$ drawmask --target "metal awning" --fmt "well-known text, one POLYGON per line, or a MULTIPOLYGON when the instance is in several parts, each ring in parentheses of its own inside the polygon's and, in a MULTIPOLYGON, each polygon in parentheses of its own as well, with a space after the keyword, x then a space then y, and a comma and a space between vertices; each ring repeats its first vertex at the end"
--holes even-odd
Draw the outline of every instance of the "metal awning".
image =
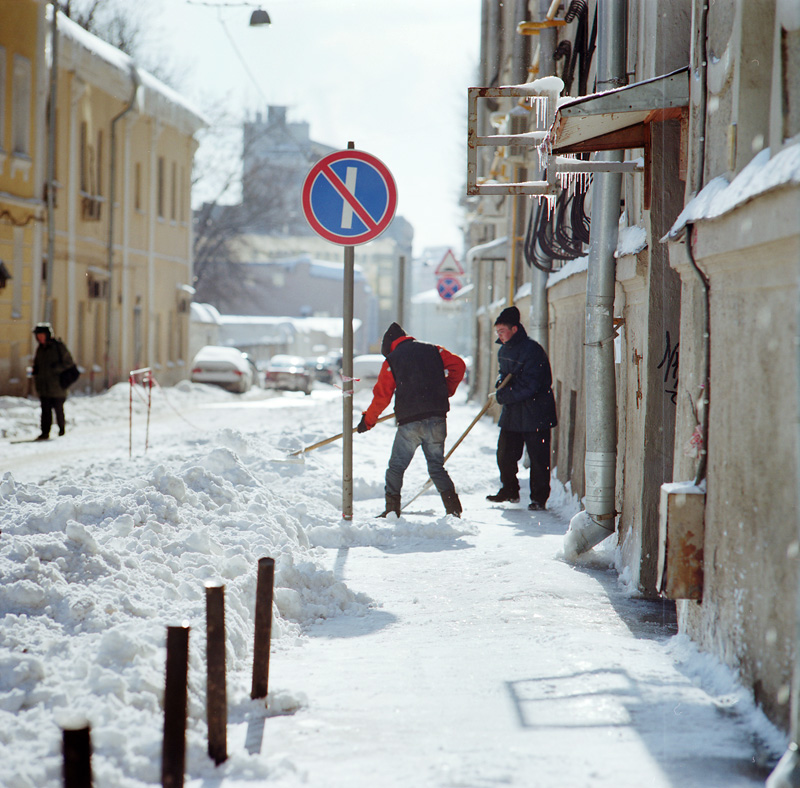
POLYGON ((681 118, 689 103, 689 71, 686 67, 674 72, 617 89, 578 98, 561 104, 557 110, 549 136, 553 152, 559 154, 649 147, 649 127, 652 122, 681 118))

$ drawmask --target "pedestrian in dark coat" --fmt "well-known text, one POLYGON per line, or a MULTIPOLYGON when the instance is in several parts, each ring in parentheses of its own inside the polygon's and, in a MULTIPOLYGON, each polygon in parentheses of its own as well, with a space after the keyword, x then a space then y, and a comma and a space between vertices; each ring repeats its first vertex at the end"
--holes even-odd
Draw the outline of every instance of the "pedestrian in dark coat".
POLYGON ((496 392, 496 401, 503 406, 499 422, 500 432, 497 449, 497 461, 500 472, 501 488, 496 494, 487 496, 488 500, 499 502, 518 502, 520 487, 517 477, 518 463, 526 447, 530 461, 530 503, 528 508, 533 511, 545 509, 550 490, 550 429, 557 425, 556 405, 552 389, 552 375, 548 357, 542 346, 528 336, 520 321, 520 311, 514 306, 503 309, 495 322, 500 347, 498 351, 499 371, 498 385, 510 374, 510 381, 496 392))
POLYGON ((444 467, 444 444, 446 436, 446 415, 449 410, 449 401, 464 375, 466 366, 461 358, 439 346, 418 341, 405 333, 397 323, 392 323, 384 335, 381 350, 386 357, 373 390, 373 401, 363 414, 357 430, 360 434, 371 429, 394 395, 396 417, 398 426, 385 478, 386 510, 379 516, 386 517, 391 511, 400 517, 401 505, 401 490, 404 474, 417 448, 421 446, 427 462, 429 475, 440 494, 447 514, 461 515, 462 508, 452 480, 444 467))
POLYGON ((48 323, 41 323, 36 325, 33 331, 38 343, 33 362, 33 375, 37 394, 41 404, 41 433, 36 440, 48 440, 54 411, 60 436, 65 434, 64 404, 68 391, 60 385, 60 373, 75 364, 69 351, 62 341, 52 336, 52 326, 48 323))

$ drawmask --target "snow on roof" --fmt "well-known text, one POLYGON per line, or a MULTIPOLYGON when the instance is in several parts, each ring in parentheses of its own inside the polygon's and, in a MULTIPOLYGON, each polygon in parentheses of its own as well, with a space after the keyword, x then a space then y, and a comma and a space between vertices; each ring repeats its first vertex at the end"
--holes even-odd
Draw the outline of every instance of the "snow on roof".
POLYGON ((617 246, 614 256, 618 258, 630 255, 634 255, 646 248, 647 244, 647 233, 644 227, 636 225, 625 227, 620 229, 617 246))
POLYGON ((549 274, 546 287, 550 288, 559 282, 568 278, 571 276, 588 270, 588 255, 578 258, 567 263, 559 270, 549 274))
MULTIPOLYGON (((118 100, 128 102, 132 91, 132 74, 135 70, 140 83, 137 98, 140 112, 157 118, 187 134, 193 134, 209 123, 187 99, 149 73, 137 67, 133 59, 122 51, 87 31, 62 13, 58 17, 59 47, 59 67, 76 71, 77 75, 101 87, 118 100)), ((47 18, 52 21, 52 5, 47 6, 47 18)), ((48 57, 52 57, 52 50, 48 49, 48 57)))
POLYGON ((504 89, 508 87, 523 90, 533 95, 539 95, 549 93, 560 94, 564 87, 564 83, 559 77, 553 76, 547 76, 530 82, 514 85, 503 85, 504 89))
MULTIPOLYGON (((307 264, 309 268, 309 273, 311 277, 343 281, 344 268, 342 263, 314 259, 310 254, 305 253, 294 257, 275 260, 267 260, 247 263, 248 265, 281 267, 288 270, 292 270, 302 264, 307 264)), ((360 265, 354 265, 354 281, 360 282, 366 280, 360 265)))
POLYGON ((191 302, 190 307, 190 315, 191 321, 197 323, 220 324, 220 314, 216 307, 208 303, 191 302))
POLYGON ((796 143, 782 150, 774 156, 770 157, 770 149, 766 149, 757 154, 743 170, 730 182, 723 176, 719 176, 710 181, 695 197, 688 202, 670 230, 660 241, 677 240, 682 236, 686 226, 695 222, 719 218, 756 197, 782 187, 800 185, 800 143, 796 143))

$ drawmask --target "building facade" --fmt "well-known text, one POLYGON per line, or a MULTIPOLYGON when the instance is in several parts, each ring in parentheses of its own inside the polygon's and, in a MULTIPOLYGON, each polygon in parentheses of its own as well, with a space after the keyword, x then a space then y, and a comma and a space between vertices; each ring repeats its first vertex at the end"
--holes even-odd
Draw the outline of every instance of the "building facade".
POLYGON ((33 345, 31 331, 33 323, 42 316, 37 309, 41 292, 41 265, 45 235, 44 231, 45 207, 42 188, 45 176, 45 134, 41 121, 44 117, 47 77, 44 59, 45 3, 41 0, 1 0, 0 5, 0 153, 0 394, 23 396, 29 392, 26 370, 33 345))
POLYGON ((800 82, 800 12, 796 3, 773 0, 708 4, 699 0, 498 3, 484 0, 480 87, 527 84, 537 99, 557 89, 558 105, 489 94, 475 115, 469 144, 476 150, 476 188, 470 197, 467 245, 474 288, 475 394, 484 398, 492 388, 496 366, 492 324, 502 307, 516 303, 531 334, 549 350, 559 411, 552 444, 554 473, 582 500, 600 535, 615 542, 618 573, 637 595, 675 599, 680 630, 734 669, 770 718, 783 728, 791 728, 798 584, 797 287, 800 259, 800 82), (495 147, 476 141, 480 136, 528 134, 495 147), (523 191, 525 182, 543 183, 533 198, 523 191), (589 160, 598 163, 598 171, 577 173, 589 160))
MULTIPOLYGON (((30 139, 27 165, 16 168, 16 183, 24 182, 26 169, 32 195, 42 196, 46 186, 52 190, 54 209, 49 216, 41 206, 42 219, 30 239, 15 242, 21 250, 21 291, 10 295, 17 349, 0 344, 9 372, 0 385, 9 392, 23 393, 11 368, 28 360, 33 347, 29 337, 32 323, 46 318, 69 347, 84 373, 78 385, 94 391, 127 378, 130 370, 148 365, 165 386, 186 377, 192 274, 190 188, 196 133, 205 123, 196 111, 174 91, 134 64, 128 56, 92 35, 59 12, 54 36, 51 6, 23 2, 36 10, 23 19, 29 33, 13 40, 36 42, 31 63, 31 113, 26 130, 30 139), (54 94, 55 126, 49 126, 48 96, 54 94), (45 67, 45 51, 50 62, 55 51, 55 72, 45 67), (48 153, 51 142, 55 153, 51 172, 48 153)), ((10 23, 23 24, 16 2, 0 5, 4 33, 10 23)))

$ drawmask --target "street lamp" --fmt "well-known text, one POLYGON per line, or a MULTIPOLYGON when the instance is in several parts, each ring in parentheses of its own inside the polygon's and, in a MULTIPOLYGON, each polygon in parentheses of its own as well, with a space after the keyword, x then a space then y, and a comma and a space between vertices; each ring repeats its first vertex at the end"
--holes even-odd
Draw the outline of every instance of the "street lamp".
POLYGON ((265 10, 258 8, 252 12, 249 24, 251 26, 259 26, 272 24, 268 14, 265 10))
POLYGON ((218 2, 207 2, 204 0, 185 0, 190 4, 201 5, 220 8, 235 7, 254 7, 257 9, 252 12, 249 24, 251 26, 259 26, 272 24, 268 13, 255 3, 243 2, 222 3, 218 2))
POLYGON ((240 61, 245 71, 262 99, 266 102, 266 98, 258 82, 238 48, 222 17, 222 9, 236 7, 256 7, 251 15, 249 25, 255 27, 259 27, 272 24, 268 13, 256 4, 247 2, 235 2, 231 3, 217 2, 209 2, 205 0, 185 0, 190 4, 218 8, 218 19, 237 57, 240 61))

